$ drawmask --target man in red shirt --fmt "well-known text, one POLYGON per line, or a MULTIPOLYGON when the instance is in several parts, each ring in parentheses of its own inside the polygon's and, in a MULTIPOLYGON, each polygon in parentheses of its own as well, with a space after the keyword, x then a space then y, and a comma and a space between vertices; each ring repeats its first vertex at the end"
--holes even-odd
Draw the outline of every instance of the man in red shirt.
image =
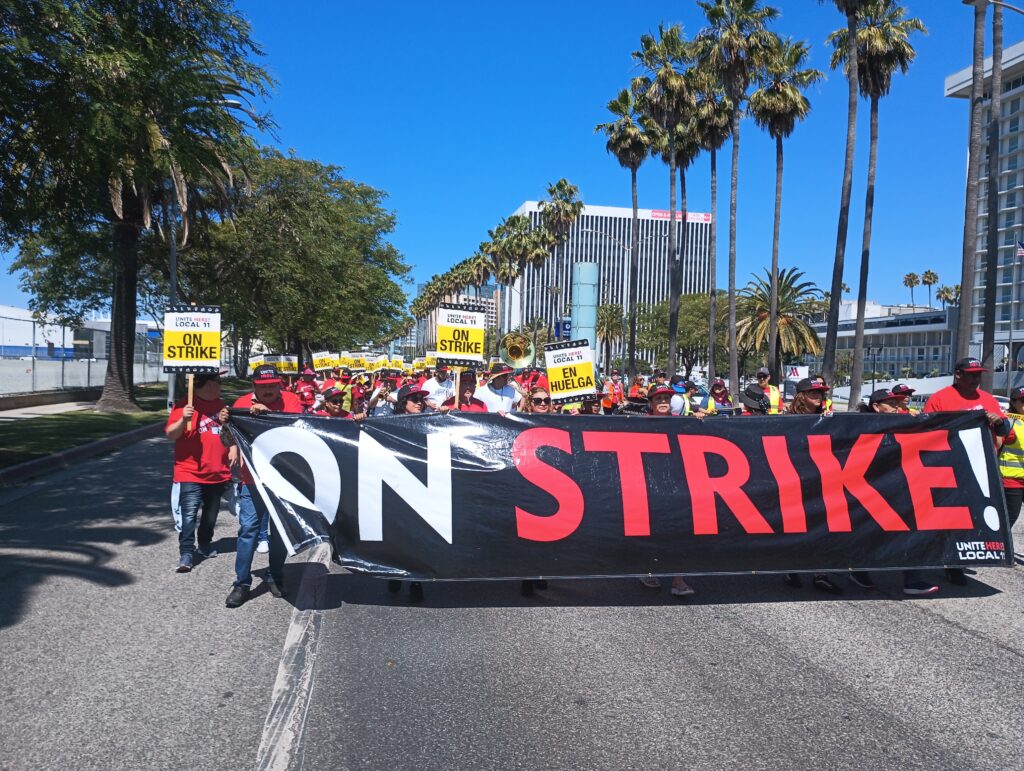
POLYGON ((305 410, 309 411, 313 409, 319 392, 317 388, 315 380, 316 374, 312 369, 307 367, 302 372, 299 379, 294 386, 294 392, 299 398, 305 410))
MULTIPOLYGON (((239 511, 239 528, 236 549, 236 579, 225 603, 228 608, 238 607, 246 602, 250 597, 252 559, 256 549, 261 526, 261 517, 254 504, 254 495, 258 496, 251 473, 243 464, 241 472, 242 482, 238 495, 239 511)), ((252 378, 254 392, 238 398, 232 407, 236 409, 247 409, 254 415, 276 412, 298 414, 304 412, 303 405, 295 394, 282 389, 282 381, 274 365, 263 365, 255 369, 252 378)), ((287 553, 283 542, 276 529, 269 529, 269 569, 266 579, 271 593, 276 597, 283 597, 283 567, 287 553)), ((228 413, 226 408, 221 412, 222 422, 228 422, 228 413)))
MULTIPOLYGON (((458 385, 460 396, 458 411, 465 412, 479 412, 484 413, 488 412, 487 405, 474 396, 476 388, 476 375, 471 369, 458 374, 458 385)), ((455 395, 442 402, 439 409, 442 413, 455 409, 455 395)))
MULTIPOLYGON (((957 362, 954 371, 954 383, 931 395, 923 409, 923 413, 953 411, 983 410, 990 426, 997 451, 1013 425, 1006 418, 998 403, 992 395, 980 389, 981 373, 987 370, 978 359, 968 357, 957 362)), ((948 581, 956 585, 966 585, 966 579, 962 569, 947 568, 945 572, 948 581)))
POLYGON ((173 481, 180 484, 181 530, 179 536, 179 559, 176 570, 180 573, 190 572, 193 566, 198 522, 198 550, 203 556, 212 557, 217 553, 211 546, 222 494, 231 477, 227 449, 222 443, 220 412, 226 406, 220 398, 220 376, 214 375, 195 375, 193 405, 183 399, 176 403, 169 416, 165 428, 167 438, 175 441, 173 481))

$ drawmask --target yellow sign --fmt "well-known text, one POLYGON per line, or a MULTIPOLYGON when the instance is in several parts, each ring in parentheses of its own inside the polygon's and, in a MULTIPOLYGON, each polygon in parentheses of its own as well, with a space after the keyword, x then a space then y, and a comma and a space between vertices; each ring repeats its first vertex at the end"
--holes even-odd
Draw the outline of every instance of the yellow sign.
POLYGON ((592 354, 587 339, 553 344, 545 346, 545 361, 550 393, 552 400, 562 402, 577 401, 583 398, 596 398, 596 379, 592 354))
POLYGON ((312 353, 313 369, 316 371, 323 371, 332 369, 334 365, 334 359, 333 354, 327 351, 312 353))
POLYGON ((294 356, 281 356, 278 366, 279 372, 286 375, 297 375, 299 371, 298 364, 298 357, 294 356))
POLYGON ((397 370, 404 370, 405 366, 403 356, 396 356, 390 360, 390 368, 397 370))
POLYGON ((427 351, 424 359, 424 363, 425 367, 430 368, 436 367, 437 361, 437 351, 427 351))
POLYGON ((219 371, 221 356, 220 307, 214 306, 201 306, 178 305, 169 307, 164 317, 163 352, 163 366, 165 372, 184 372, 198 373, 219 371))
POLYGON ((259 354, 248 357, 248 362, 249 368, 254 370, 257 367, 264 365, 266 363, 265 354, 259 354))
POLYGON ((425 357, 418 357, 414 359, 412 366, 414 370, 422 370, 425 365, 425 357))
POLYGON ((485 313, 476 306, 451 304, 442 303, 438 311, 437 344, 437 358, 451 364, 462 365, 484 364, 485 358, 485 313))

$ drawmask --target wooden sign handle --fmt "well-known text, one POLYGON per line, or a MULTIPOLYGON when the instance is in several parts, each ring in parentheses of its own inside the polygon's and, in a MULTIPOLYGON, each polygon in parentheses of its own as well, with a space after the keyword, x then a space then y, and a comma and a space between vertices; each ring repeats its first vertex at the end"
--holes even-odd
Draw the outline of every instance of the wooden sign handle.
POLYGON ((454 370, 455 374, 455 398, 454 407, 457 412, 460 408, 461 391, 460 384, 461 368, 455 366, 454 370))
MULTIPOLYGON (((187 373, 187 403, 189 407, 193 406, 194 386, 194 373, 187 373)), ((193 430, 193 417, 189 417, 186 428, 188 432, 193 430)))

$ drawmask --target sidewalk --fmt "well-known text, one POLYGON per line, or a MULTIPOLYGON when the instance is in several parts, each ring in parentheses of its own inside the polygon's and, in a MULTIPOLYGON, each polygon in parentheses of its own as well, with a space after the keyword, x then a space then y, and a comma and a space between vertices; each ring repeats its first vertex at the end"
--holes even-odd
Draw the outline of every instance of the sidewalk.
POLYGON ((94 408, 96 402, 75 402, 40 405, 6 410, 0 410, 0 424, 17 420, 42 417, 70 412, 82 411, 94 408))

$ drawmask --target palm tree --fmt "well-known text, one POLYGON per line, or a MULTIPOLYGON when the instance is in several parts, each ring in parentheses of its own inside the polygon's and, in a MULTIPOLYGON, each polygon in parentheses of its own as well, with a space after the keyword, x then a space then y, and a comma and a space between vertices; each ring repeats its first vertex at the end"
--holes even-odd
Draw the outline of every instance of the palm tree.
POLYGON ((739 132, 741 111, 751 80, 761 68, 771 41, 771 35, 766 28, 767 23, 778 16, 778 10, 771 7, 760 7, 758 0, 699 0, 698 4, 702 8, 709 23, 709 28, 702 31, 696 42, 696 58, 711 71, 717 73, 732 108, 731 121, 732 151, 730 201, 729 250, 729 360, 730 382, 734 403, 739 403, 739 382, 738 351, 736 344, 736 209, 740 136, 739 132))
POLYGON ((480 299, 480 289, 490 280, 493 269, 493 264, 488 256, 478 251, 468 259, 469 271, 472 278, 471 284, 476 288, 477 299, 480 299))
MULTIPOLYGON (((676 68, 690 58, 689 48, 683 39, 682 27, 678 24, 666 29, 660 24, 658 39, 646 34, 641 37, 641 49, 633 53, 633 59, 649 73, 633 79, 632 88, 641 112, 667 136, 667 159, 669 167, 669 191, 670 207, 668 254, 670 273, 670 287, 675 287, 679 256, 676 240, 676 193, 675 180, 677 155, 675 145, 677 138, 676 128, 692 110, 695 104, 693 95, 683 74, 676 68)), ((668 337, 669 362, 673 361, 677 350, 678 302, 675 315, 670 314, 668 337)))
POLYGON ((911 306, 915 306, 914 299, 914 288, 921 284, 919 275, 912 272, 907 274, 903 278, 903 285, 910 289, 911 299, 911 306))
POLYGON ((638 296, 639 238, 637 171, 647 156, 648 151, 646 135, 639 124, 639 115, 635 98, 629 89, 622 89, 616 98, 608 102, 607 109, 616 117, 614 121, 597 125, 595 131, 604 133, 607 137, 606 150, 615 156, 620 165, 631 171, 632 221, 630 247, 629 292, 629 328, 627 373, 630 380, 636 375, 636 345, 638 296))
POLYGON ((740 346, 756 351, 765 351, 770 344, 771 314, 774 305, 776 314, 774 320, 778 333, 775 343, 777 347, 776 358, 780 358, 782 354, 801 355, 807 353, 817 355, 822 351, 818 335, 805 319, 809 307, 820 301, 823 292, 811 281, 803 281, 804 273, 795 268, 780 270, 777 279, 777 291, 773 290, 771 270, 765 270, 765 277, 755 275, 752 280, 740 293, 742 317, 737 326, 737 341, 740 346))
POLYGON ((978 0, 974 4, 974 31, 968 164, 965 197, 965 217, 963 237, 961 276, 961 296, 966 299, 966 307, 959 315, 956 359, 962 358, 968 355, 972 331, 973 302, 975 279, 978 197, 977 193, 982 149, 981 138, 982 107, 984 84, 984 57, 985 21, 987 10, 987 0, 978 0))
POLYGON ((992 71, 989 89, 992 96, 989 103, 988 144, 988 183, 987 195, 988 207, 985 284, 983 293, 981 359, 987 369, 982 373, 981 388, 992 392, 992 372, 993 368, 999 245, 998 240, 999 161, 1000 127, 1002 116, 1001 106, 1003 39, 1002 5, 993 4, 993 15, 992 28, 993 38, 992 71))
MULTIPOLYGON (((548 199, 540 203, 540 211, 541 227, 534 231, 538 249, 545 249, 545 254, 536 253, 530 260, 535 267, 540 267, 568 237, 570 230, 586 206, 579 197, 579 189, 563 178, 547 187, 548 199)), ((521 318, 525 324, 525 278, 521 299, 521 318)))
POLYGON ((932 286, 939 282, 939 275, 930 269, 923 272, 921 276, 921 283, 928 288, 929 296, 928 304, 930 309, 933 305, 932 298, 932 286))
MULTIPOLYGON (((918 18, 905 18, 905 9, 892 0, 870 0, 859 11, 857 19, 856 44, 859 72, 858 85, 861 95, 870 100, 870 130, 868 167, 854 343, 849 402, 851 409, 856 409, 860 402, 864 362, 864 329, 868 283, 878 137, 878 111, 880 98, 890 93, 893 75, 898 70, 906 74, 917 53, 909 42, 911 32, 927 32, 923 24, 918 18)), ((831 64, 834 70, 846 62, 849 50, 847 29, 839 29, 826 38, 834 47, 831 64)), ((932 275, 936 282, 939 278, 929 270, 925 275, 932 275)))
POLYGON ((954 288, 944 285, 938 287, 935 294, 936 299, 942 303, 942 309, 945 310, 947 305, 953 301, 954 297, 954 288))
POLYGON ((833 0, 838 10, 846 16, 847 35, 846 71, 848 83, 848 116, 843 178, 841 189, 841 199, 832 280, 830 288, 831 300, 828 311, 823 362, 823 373, 827 382, 833 382, 834 375, 839 316, 851 195, 856 133, 856 121, 859 80, 858 50, 856 33, 858 10, 868 0, 833 0))
POLYGON ((803 120, 809 112, 810 104, 802 91, 825 76, 820 70, 803 68, 810 49, 805 42, 794 42, 772 35, 761 85, 750 97, 749 107, 756 124, 767 131, 776 142, 776 181, 771 273, 772 307, 769 317, 768 367, 776 378, 776 382, 781 382, 781 362, 776 358, 777 318, 775 307, 778 290, 778 265, 783 173, 783 140, 792 133, 798 120, 803 120))
POLYGON ((697 66, 692 69, 696 95, 696 114, 695 127, 701 147, 709 153, 710 175, 710 206, 712 217, 708 254, 709 305, 708 382, 714 380, 716 375, 716 347, 718 323, 717 258, 717 153, 730 135, 732 108, 716 75, 703 67, 697 66))
POLYGON ((604 365, 604 375, 608 376, 611 370, 611 348, 613 340, 620 338, 622 334, 624 318, 622 306, 618 304, 601 304, 597 309, 595 333, 599 341, 603 341, 605 351, 603 359, 604 365))

